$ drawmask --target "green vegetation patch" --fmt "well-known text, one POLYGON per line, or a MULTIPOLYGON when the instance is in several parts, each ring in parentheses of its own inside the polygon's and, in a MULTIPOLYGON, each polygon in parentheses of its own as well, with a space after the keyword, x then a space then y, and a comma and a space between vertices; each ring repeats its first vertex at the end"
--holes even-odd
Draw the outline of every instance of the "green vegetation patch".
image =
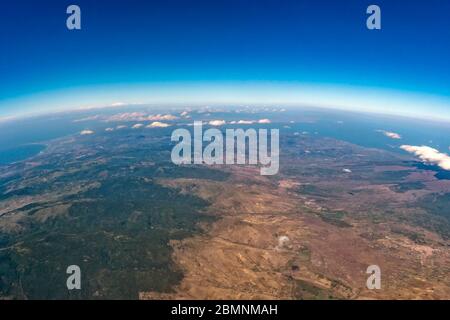
POLYGON ((414 207, 418 207, 424 210, 427 214, 415 214, 412 218, 414 223, 435 232, 439 234, 446 240, 450 239, 450 193, 441 194, 435 193, 420 198, 417 202, 413 204, 414 207))
POLYGON ((343 220, 344 216, 345 216, 345 212, 340 211, 338 212, 332 212, 322 213, 319 215, 320 217, 323 221, 333 225, 341 228, 345 228, 352 227, 352 225, 343 220))
POLYGON ((422 182, 418 181, 416 182, 408 182, 400 183, 392 187, 391 189, 396 192, 403 193, 412 190, 417 190, 424 189, 425 187, 425 186, 422 182))
POLYGON ((307 300, 317 300, 334 299, 339 298, 333 294, 332 290, 328 290, 323 288, 318 287, 311 283, 303 280, 295 279, 294 295, 296 299, 307 300))
POLYGON ((0 251, 0 296, 18 298, 41 299, 136 299, 141 291, 169 292, 182 279, 182 274, 172 262, 172 249, 168 241, 186 237, 201 231, 197 223, 212 221, 213 218, 202 213, 208 203, 201 199, 193 196, 182 194, 175 190, 158 185, 147 179, 135 177, 117 177, 103 180, 100 187, 70 198, 72 204, 65 215, 51 218, 42 223, 30 219, 30 226, 26 232, 4 242, 0 251), (66 285, 66 267, 73 264, 80 266, 82 274, 82 290, 68 291, 66 285))

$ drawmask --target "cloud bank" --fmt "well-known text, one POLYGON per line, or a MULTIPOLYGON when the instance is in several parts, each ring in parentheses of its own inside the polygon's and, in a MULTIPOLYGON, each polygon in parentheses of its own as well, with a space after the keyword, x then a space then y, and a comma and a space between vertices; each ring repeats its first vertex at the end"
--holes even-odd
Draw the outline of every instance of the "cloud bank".
POLYGON ((428 146, 421 146, 401 145, 400 148, 419 157, 422 161, 428 163, 437 165, 443 169, 450 170, 450 156, 444 153, 439 152, 438 150, 428 146))
POLYGON ((268 119, 261 119, 259 120, 247 120, 231 121, 230 124, 239 124, 248 125, 257 123, 260 124, 268 124, 272 122, 268 119))
POLYGON ((129 121, 164 121, 162 120, 168 121, 177 119, 179 118, 175 116, 170 114, 163 114, 149 115, 145 113, 141 112, 124 112, 126 113, 121 113, 106 117, 104 121, 110 122, 129 121))

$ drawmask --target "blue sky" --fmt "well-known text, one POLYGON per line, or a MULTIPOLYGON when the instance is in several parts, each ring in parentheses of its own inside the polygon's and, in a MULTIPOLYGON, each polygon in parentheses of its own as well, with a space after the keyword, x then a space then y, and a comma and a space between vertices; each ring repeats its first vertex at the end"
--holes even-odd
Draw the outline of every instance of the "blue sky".
POLYGON ((218 102, 267 102, 319 104, 341 107, 348 104, 350 108, 382 112, 394 109, 398 113, 450 117, 450 2, 446 0, 395 1, 363 0, 327 1, 321 0, 296 1, 278 0, 162 0, 142 1, 133 0, 87 1, 17 0, 2 3, 0 13, 0 116, 62 108, 72 108, 121 102, 129 103, 166 102, 218 102), (66 27, 66 9, 69 4, 79 4, 82 12, 82 31, 69 31, 66 27), (382 11, 382 30, 370 31, 366 28, 366 9, 369 4, 378 4, 382 11))

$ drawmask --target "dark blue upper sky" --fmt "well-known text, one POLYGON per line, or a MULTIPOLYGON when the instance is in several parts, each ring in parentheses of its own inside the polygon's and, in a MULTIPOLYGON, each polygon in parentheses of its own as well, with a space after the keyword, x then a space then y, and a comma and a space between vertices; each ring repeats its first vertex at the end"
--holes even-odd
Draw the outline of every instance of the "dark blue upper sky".
MULTIPOLYGON (((268 0, 119 0, 99 1, 11 0, 2 2, 0 9, 0 102, 38 93, 56 91, 79 87, 114 84, 190 82, 213 83, 241 81, 263 82, 272 81, 346 85, 392 89, 450 97, 450 0, 385 1, 377 0, 310 0, 306 1, 268 0), (382 31, 369 31, 366 27, 366 7, 371 4, 380 5, 382 12, 382 31), (66 27, 66 9, 69 4, 80 5, 82 13, 82 31, 69 31, 66 27)), ((8 104, 0 104, 0 108, 8 108, 8 104)))

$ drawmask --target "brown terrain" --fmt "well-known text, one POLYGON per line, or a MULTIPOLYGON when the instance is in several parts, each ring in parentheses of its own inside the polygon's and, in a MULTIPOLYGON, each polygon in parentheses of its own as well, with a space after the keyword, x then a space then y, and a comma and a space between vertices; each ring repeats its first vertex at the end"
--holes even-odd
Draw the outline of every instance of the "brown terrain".
MULTIPOLYGON (((195 194, 211 203, 208 213, 218 218, 213 224, 203 226, 205 233, 184 240, 172 242, 174 260, 184 273, 184 277, 173 293, 141 292, 140 299, 441 299, 450 297, 450 256, 449 243, 437 233, 416 225, 406 217, 415 213, 417 209, 408 207, 417 197, 437 189, 446 191, 450 189, 449 181, 439 181, 425 171, 417 170, 406 177, 405 181, 420 181, 426 184, 427 189, 396 192, 389 183, 369 184, 361 179, 350 179, 340 172, 335 178, 318 181, 315 175, 302 175, 292 178, 285 174, 274 178, 260 176, 257 168, 235 167, 231 170, 233 176, 225 182, 215 182, 197 179, 160 179, 160 184, 195 194), (382 289, 378 290, 366 289, 367 267, 374 264, 381 268, 382 289), (313 182, 323 190, 330 190, 328 194, 322 196, 301 194, 297 188, 313 182), (335 212, 347 212, 343 217, 337 218, 335 212), (420 241, 415 240, 410 234, 420 234, 420 241)), ((349 149, 359 158, 370 157, 374 154, 385 156, 384 151, 364 149, 347 144, 334 142, 334 149, 349 149)), ((374 165, 364 169, 374 174, 396 172, 412 168, 399 165, 374 165)), ((286 167, 305 167, 305 172, 315 165, 309 159, 286 157, 286 167)), ((344 159, 330 159, 328 167, 341 167, 344 159)), ((354 160, 349 161, 345 154, 346 163, 351 167, 354 160)))

